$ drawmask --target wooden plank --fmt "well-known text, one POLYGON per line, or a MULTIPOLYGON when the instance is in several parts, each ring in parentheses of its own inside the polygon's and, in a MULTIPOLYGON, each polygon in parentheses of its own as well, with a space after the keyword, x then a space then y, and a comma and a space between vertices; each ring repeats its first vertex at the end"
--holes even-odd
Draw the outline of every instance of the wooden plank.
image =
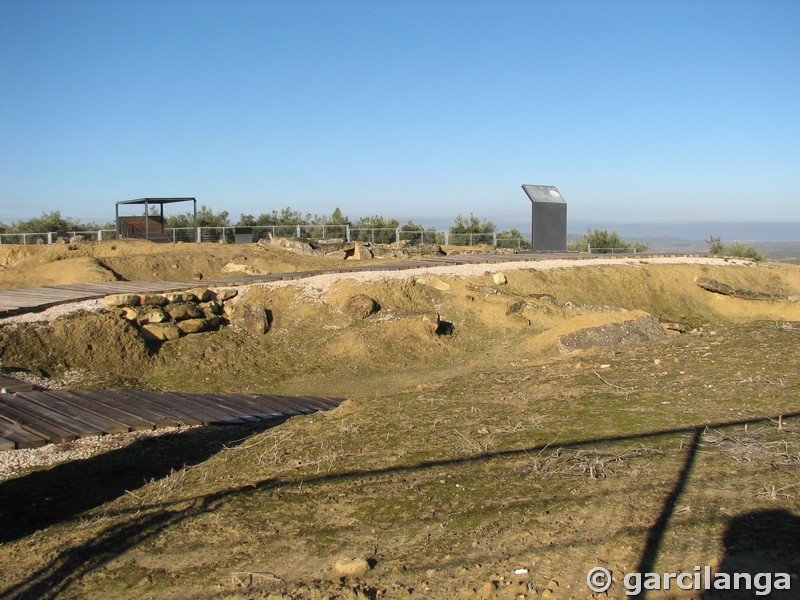
MULTIPOLYGON (((44 439, 53 442, 63 442, 75 440, 79 436, 69 431, 65 430, 23 410, 9 404, 5 397, 12 396, 10 394, 0 395, 0 414, 8 420, 44 439)), ((2 437, 10 437, 6 435, 2 437)))
POLYGON ((209 402, 220 408, 234 413, 250 420, 260 420, 266 418, 273 418, 283 416, 283 413, 271 408, 265 409, 262 407, 245 403, 228 398, 226 394, 204 394, 200 396, 204 402, 209 402))
POLYGON ((33 390, 33 385, 27 382, 21 381, 10 377, 0 376, 0 388, 4 389, 8 392, 14 392, 29 391, 33 390))
POLYGON ((283 416, 292 416, 304 413, 297 408, 286 403, 275 402, 267 398, 263 395, 259 398, 242 394, 225 393, 227 394, 215 394, 224 401, 225 401, 237 406, 241 406, 243 410, 249 410, 251 414, 268 418, 283 416))
POLYGON ((17 449, 21 449, 34 448, 43 446, 47 443, 46 439, 31 432, 21 427, 12 421, 4 418, 0 414, 0 436, 14 443, 17 449))
POLYGON ((253 420, 249 415, 245 414, 218 401, 207 394, 191 394, 176 392, 169 392, 168 395, 177 399, 191 406, 194 406, 196 410, 206 414, 214 415, 217 420, 216 423, 232 423, 236 422, 240 423, 253 420))
POLYGON ((0 437, 0 451, 16 449, 16 445, 14 441, 6 439, 7 438, 0 437))
POLYGON ((163 398, 159 398, 157 394, 148 392, 140 392, 136 390, 123 390, 117 393, 122 397, 128 398, 130 403, 137 403, 142 407, 171 421, 172 425, 184 425, 189 426, 202 425, 203 421, 180 407, 171 404, 163 398))
MULTIPOLYGON (((159 392, 158 397, 159 401, 166 403, 172 408, 178 410, 194 419, 200 420, 200 424, 221 424, 235 422, 242 422, 238 415, 216 409, 212 406, 205 406, 201 403, 193 401, 190 397, 174 393, 169 393, 159 392)), ((138 397, 143 392, 137 392, 130 389, 125 392, 138 397)))
POLYGON ((317 397, 305 396, 300 396, 296 398, 305 403, 306 406, 313 408, 319 411, 327 411, 332 409, 336 407, 327 402, 322 399, 317 397))
POLYGON ((326 408, 324 410, 331 410, 337 408, 340 404, 346 400, 345 398, 338 398, 326 397, 314 396, 312 397, 308 397, 319 403, 326 408))
POLYGON ((106 390, 104 391, 70 390, 74 393, 80 396, 89 398, 150 423, 152 428, 156 429, 174 426, 177 424, 172 420, 145 407, 140 403, 132 403, 129 397, 124 396, 116 392, 106 390))
POLYGON ((30 401, 46 407, 58 412, 69 418, 86 425, 103 434, 108 434, 127 433, 130 429, 127 425, 98 415, 90 411, 83 408, 78 408, 55 395, 45 391, 38 391, 20 394, 20 396, 30 401))
POLYGON ((56 398, 75 407, 76 409, 94 414, 111 422, 116 422, 120 423, 129 430, 136 431, 153 429, 155 425, 153 422, 115 408, 107 403, 101 402, 82 394, 85 393, 69 390, 47 390, 47 394, 56 398))
POLYGON ((59 428, 81 438, 101 435, 102 431, 97 428, 71 418, 55 410, 48 406, 33 401, 28 397, 28 393, 22 393, 18 394, 5 394, 0 401, 27 413, 51 425, 59 428))

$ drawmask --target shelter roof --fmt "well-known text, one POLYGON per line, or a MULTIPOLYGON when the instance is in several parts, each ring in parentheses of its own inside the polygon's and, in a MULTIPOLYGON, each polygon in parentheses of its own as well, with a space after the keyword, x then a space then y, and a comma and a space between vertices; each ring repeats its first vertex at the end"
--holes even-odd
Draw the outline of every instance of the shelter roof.
POLYGON ((118 205, 123 204, 129 204, 133 205, 138 204, 144 205, 145 204, 165 204, 181 202, 196 201, 196 198, 192 197, 171 197, 169 198, 142 198, 130 200, 120 201, 117 202, 118 205))

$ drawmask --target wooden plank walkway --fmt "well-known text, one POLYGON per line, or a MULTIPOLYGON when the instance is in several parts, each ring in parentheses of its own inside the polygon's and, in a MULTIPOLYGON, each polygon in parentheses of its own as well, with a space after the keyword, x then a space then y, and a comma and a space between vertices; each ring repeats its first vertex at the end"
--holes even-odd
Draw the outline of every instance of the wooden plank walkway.
POLYGON ((233 424, 326 411, 337 407, 344 400, 340 398, 279 396, 264 394, 190 394, 174 392, 145 392, 134 390, 110 391, 61 390, 31 391, 0 394, 0 450, 34 448, 50 443, 62 443, 85 437, 175 426, 233 424))

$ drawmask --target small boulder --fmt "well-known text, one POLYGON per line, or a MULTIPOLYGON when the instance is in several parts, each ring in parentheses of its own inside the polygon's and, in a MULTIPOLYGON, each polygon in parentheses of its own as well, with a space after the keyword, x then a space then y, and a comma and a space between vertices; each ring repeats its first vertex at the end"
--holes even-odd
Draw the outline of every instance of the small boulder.
POLYGON ((216 293, 206 287, 199 287, 191 290, 190 289, 188 293, 192 294, 197 301, 201 303, 208 302, 216 299, 216 293))
POLYGON ((176 324, 179 330, 184 334, 190 334, 202 332, 209 328, 209 324, 207 320, 203 318, 193 318, 180 321, 176 324))
POLYGON ((175 323, 168 323, 146 324, 141 327, 140 331, 144 339, 151 341, 170 341, 178 339, 180 337, 181 333, 175 323))
POLYGON ((493 274, 493 281, 495 285, 503 285, 507 284, 507 279, 504 273, 502 272, 498 272, 493 274))
POLYGON ((170 316, 166 314, 164 310, 159 307, 152 307, 139 312, 137 320, 142 324, 153 323, 162 323, 170 320, 170 316))
POLYGON ((351 258, 354 260, 368 260, 374 258, 372 251, 360 242, 356 242, 353 249, 353 253, 351 258))
POLYGON ((234 263, 229 263, 222 267, 221 271, 224 273, 235 274, 241 274, 250 275, 255 274, 253 267, 249 265, 245 265, 234 263))
POLYGON ((133 307, 141 305, 141 299, 139 295, 133 294, 116 294, 107 296, 103 299, 107 307, 133 307))
POLYGON ((135 307, 122 307, 117 314, 123 318, 129 321, 137 321, 139 318, 139 310, 135 307))
POLYGON ((379 310, 379 304, 372 298, 365 294, 357 294, 348 299, 344 307, 344 311, 349 315, 355 318, 364 319, 368 317, 379 310))
POLYGON ((262 335, 269 331, 271 323, 270 314, 265 307, 258 305, 250 305, 238 303, 232 308, 230 317, 231 323, 255 335, 262 335))
POLYGON ((141 306, 154 306, 159 307, 164 306, 168 303, 167 299, 164 295, 158 294, 142 294, 141 297, 141 306))
POLYGON ((238 290, 234 288, 224 288, 222 289, 216 290, 216 299, 221 302, 225 302, 237 296, 238 294, 238 290))
POLYGON ((340 559, 334 564, 332 569, 334 574, 338 577, 352 579, 363 577, 371 568, 369 563, 366 559, 360 558, 354 558, 350 559, 340 559))
POLYGON ((256 243, 260 246, 265 247, 281 248, 296 254, 322 256, 324 252, 313 246, 307 241, 300 239, 278 238, 273 238, 269 240, 261 239, 256 243))
POLYGON ((201 308, 192 303, 182 303, 180 304, 173 304, 166 307, 167 312, 171 318, 177 321, 188 319, 202 318, 206 317, 201 308))
POLYGON ((212 300, 212 301, 201 304, 200 307, 203 311, 205 313, 206 317, 219 315, 222 314, 223 309, 223 305, 216 300, 212 300))
POLYGON ((169 304, 190 302, 194 301, 195 297, 193 293, 183 291, 185 292, 170 292, 163 294, 169 304))

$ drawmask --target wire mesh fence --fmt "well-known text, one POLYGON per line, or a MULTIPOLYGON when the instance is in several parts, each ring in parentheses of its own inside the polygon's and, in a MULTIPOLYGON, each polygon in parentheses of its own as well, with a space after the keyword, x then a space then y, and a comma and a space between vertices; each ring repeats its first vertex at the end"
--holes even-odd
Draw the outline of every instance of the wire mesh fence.
MULTIPOLYGON (((431 229, 425 230, 405 230, 401 228, 357 228, 346 225, 327 225, 285 225, 241 227, 200 227, 164 228, 163 235, 170 242, 252 243, 264 238, 275 237, 369 242, 375 244, 388 244, 403 242, 415 245, 428 244, 455 246, 490 246, 498 248, 522 251, 531 249, 531 240, 529 236, 510 237, 496 233, 455 233, 431 229)), ((5 233, 0 234, 0 244, 48 244, 80 240, 103 241, 117 238, 117 232, 112 229, 89 231, 5 233)), ((631 249, 605 248, 593 248, 584 243, 570 243, 566 250, 572 252, 607 253, 631 252, 631 249)))

